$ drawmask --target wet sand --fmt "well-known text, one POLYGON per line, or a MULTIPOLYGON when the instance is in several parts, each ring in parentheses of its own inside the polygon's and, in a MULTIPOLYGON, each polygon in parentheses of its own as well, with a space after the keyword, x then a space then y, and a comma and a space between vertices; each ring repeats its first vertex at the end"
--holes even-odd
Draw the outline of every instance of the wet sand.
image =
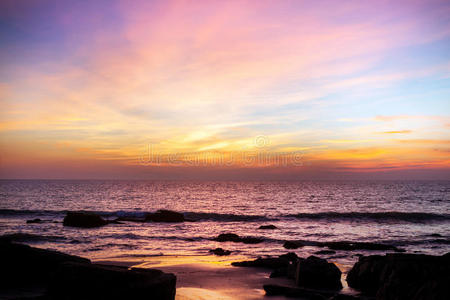
POLYGON ((139 258, 130 257, 126 258, 102 260, 94 261, 97 263, 119 265, 131 267, 150 268, 160 269, 165 272, 174 273, 177 277, 177 300, 210 299, 235 300, 240 299, 256 300, 259 299, 286 300, 286 297, 266 297, 263 288, 263 284, 280 284, 288 286, 292 286, 294 281, 283 278, 269 278, 270 270, 257 268, 250 268, 234 267, 230 265, 232 261, 244 260, 246 258, 233 256, 231 257, 217 257, 209 256, 166 256, 139 258))

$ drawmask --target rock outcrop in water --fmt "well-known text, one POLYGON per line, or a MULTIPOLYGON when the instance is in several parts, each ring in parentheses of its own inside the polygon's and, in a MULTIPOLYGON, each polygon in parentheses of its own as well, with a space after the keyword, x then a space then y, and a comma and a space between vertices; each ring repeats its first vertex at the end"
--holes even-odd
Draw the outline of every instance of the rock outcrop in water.
POLYGON ((306 259, 300 258, 293 253, 289 253, 278 258, 266 259, 259 259, 250 262, 232 263, 235 265, 269 267, 275 270, 270 275, 271 278, 284 276, 295 280, 296 286, 284 286, 273 284, 263 285, 266 295, 282 295, 288 297, 298 297, 308 299, 328 299, 333 296, 340 296, 335 292, 342 288, 341 281, 341 271, 335 265, 317 257, 311 256, 306 259))
POLYGON ((268 230, 273 230, 278 228, 274 225, 262 225, 257 229, 268 230))
POLYGON ((4 239, 0 243, 0 262, 2 269, 3 278, 0 282, 0 298, 17 294, 18 298, 59 299, 150 299, 173 300, 175 296, 175 289, 176 277, 172 274, 167 274, 158 270, 144 269, 135 269, 129 270, 124 267, 116 267, 93 264, 87 259, 58 252, 36 248, 21 244, 11 243, 4 239), (27 296, 22 295, 23 291, 27 291, 27 296))
POLYGON ((371 296, 376 296, 376 299, 395 300, 414 300, 425 299, 429 300, 450 299, 450 253, 443 256, 434 256, 415 254, 388 254, 385 256, 374 255, 374 256, 361 257, 349 272, 347 276, 347 281, 350 287, 360 290, 365 294, 371 296))
POLYGON ((167 210, 159 210, 154 213, 148 213, 145 218, 145 221, 160 222, 170 222, 174 223, 183 222, 185 221, 184 215, 181 213, 173 211, 167 210))
POLYGON ((303 287, 317 289, 321 289, 338 290, 342 288, 341 279, 341 272, 337 266, 333 263, 327 262, 327 260, 319 258, 315 256, 311 256, 306 259, 299 261, 297 265, 296 276, 295 280, 297 285, 303 287))
POLYGON ((34 218, 36 219, 27 220, 26 223, 29 224, 40 223, 43 221, 39 218, 34 218))
POLYGON ((284 248, 289 249, 297 249, 304 246, 304 244, 302 242, 298 241, 286 241, 283 245, 284 248))
POLYGON ((209 250, 209 252, 214 254, 218 256, 226 256, 231 254, 231 251, 222 249, 223 248, 215 248, 217 249, 209 250))
POLYGON ((289 249, 295 249, 306 246, 326 247, 332 250, 342 250, 351 251, 358 250, 381 251, 387 251, 404 252, 404 250, 396 247, 392 245, 378 243, 366 242, 341 241, 333 242, 306 241, 306 240, 293 240, 289 241, 286 241, 283 245, 284 248, 289 249))
POLYGON ((108 224, 108 221, 107 221, 101 217, 101 216, 94 213, 84 212, 68 212, 65 217, 63 221, 63 225, 66 226, 86 228, 91 228, 100 227, 108 224))
POLYGON ((297 255, 294 253, 287 253, 289 254, 282 255, 278 257, 272 257, 262 258, 260 257, 255 260, 250 261, 234 262, 232 264, 233 266, 244 267, 250 267, 265 268, 274 270, 282 268, 288 268, 288 266, 298 259, 297 255))
POLYGON ((241 237, 236 234, 232 233, 223 233, 225 234, 221 234, 213 240, 220 242, 229 242, 227 241, 234 242, 239 242, 247 244, 255 244, 260 243, 264 241, 262 238, 252 237, 241 237))

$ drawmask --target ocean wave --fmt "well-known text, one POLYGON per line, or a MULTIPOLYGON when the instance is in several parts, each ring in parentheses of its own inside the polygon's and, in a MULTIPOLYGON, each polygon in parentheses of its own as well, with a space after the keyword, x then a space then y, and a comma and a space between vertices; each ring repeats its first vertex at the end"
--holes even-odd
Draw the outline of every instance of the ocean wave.
POLYGON ((66 214, 68 210, 27 210, 7 209, 0 209, 0 216, 21 216, 21 215, 25 216, 46 215, 54 215, 54 216, 58 215, 62 215, 66 214))
MULTIPOLYGON (((276 218, 259 215, 226 214, 205 212, 181 212, 185 217, 186 221, 211 221, 234 222, 241 222, 264 221, 276 220, 276 218)), ((155 213, 155 211, 128 211, 124 210, 112 211, 98 211, 76 210, 80 212, 87 212, 97 214, 106 218, 126 218, 138 220, 140 219, 144 220, 147 215, 150 214, 155 213)), ((0 216, 32 216, 39 215, 60 216, 64 216, 69 211, 75 211, 73 210, 63 210, 59 211, 53 210, 26 210, 4 209, 0 209, 0 216)))
POLYGON ((240 222, 265 221, 277 220, 277 218, 259 215, 253 215, 231 214, 210 213, 202 212, 185 212, 184 215, 186 219, 194 221, 222 221, 227 222, 225 221, 231 222, 235 221, 240 222))
POLYGON ((329 212, 307 213, 301 213, 289 215, 290 217, 294 217, 298 219, 317 220, 355 220, 359 220, 381 222, 394 222, 398 221, 411 222, 417 222, 421 223, 429 221, 450 221, 450 214, 422 213, 424 212, 400 212, 390 211, 388 212, 329 212))
MULTIPOLYGON (((399 212, 395 211, 381 212, 336 212, 329 211, 325 212, 300 213, 292 214, 284 214, 272 216, 261 215, 205 212, 181 212, 185 217, 185 221, 205 221, 228 222, 238 222, 277 221, 289 218, 294 218, 298 220, 314 220, 351 221, 382 222, 410 222, 414 223, 437 222, 443 222, 450 221, 450 214, 445 214, 418 212, 399 212)), ((0 209, 0 216, 44 216, 63 217, 70 210, 28 210, 0 209)), ((78 211, 98 214, 106 218, 128 218, 132 220, 144 220, 147 215, 156 211, 129 211, 125 210, 111 211, 96 211, 78 210, 78 211)))
POLYGON ((18 232, 20 233, 15 233, 7 234, 0 236, 0 240, 5 240, 9 241, 22 243, 23 242, 27 242, 31 243, 36 242, 62 242, 67 240, 67 238, 62 236, 41 235, 35 234, 26 233, 22 233, 18 232))

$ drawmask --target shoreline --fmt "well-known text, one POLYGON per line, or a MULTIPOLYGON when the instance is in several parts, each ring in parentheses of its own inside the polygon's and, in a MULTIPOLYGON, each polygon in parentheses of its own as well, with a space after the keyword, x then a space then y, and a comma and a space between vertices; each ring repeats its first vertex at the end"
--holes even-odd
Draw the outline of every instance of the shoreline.
POLYGON ((242 256, 219 256, 211 255, 189 256, 178 255, 170 256, 134 256, 93 260, 56 251, 37 248, 0 239, 0 256, 6 277, 0 285, 0 299, 96 299, 100 298, 117 299, 194 300, 194 299, 251 300, 319 299, 323 300, 362 299, 446 299, 450 294, 448 283, 450 271, 450 253, 440 256, 405 253, 389 253, 383 256, 379 255, 361 256, 349 271, 344 273, 332 262, 315 256, 301 257, 291 252, 279 256, 261 257, 254 260, 247 260, 242 256))
MULTIPOLYGON (((249 300, 260 300, 264 299, 277 300, 284 300, 293 299, 292 297, 278 296, 267 296, 262 286, 269 284, 272 285, 279 285, 292 288, 296 288, 295 282, 285 277, 271 278, 269 277, 272 270, 268 268, 246 267, 238 267, 230 265, 233 262, 238 262, 247 261, 251 258, 244 256, 186 255, 161 255, 163 256, 135 257, 127 257, 93 260, 93 263, 125 266, 129 268, 152 268, 160 270, 167 273, 174 273, 177 277, 177 291, 175 299, 180 300, 209 299, 238 300, 242 299, 249 300)), ((359 293, 347 286, 344 273, 341 279, 344 288, 339 292, 343 294, 354 295, 359 293)))
POLYGON ((231 262, 244 261, 247 257, 219 257, 211 255, 187 256, 176 255, 172 256, 149 257, 136 259, 131 257, 118 260, 95 260, 94 263, 125 266, 131 268, 154 268, 167 273, 174 273, 177 277, 177 291, 175 299, 179 300, 210 299, 236 300, 241 299, 256 300, 261 299, 282 300, 293 299, 282 296, 275 296, 267 297, 263 288, 263 284, 278 284, 286 286, 295 286, 292 281, 286 278, 269 278, 270 270, 258 268, 243 268, 231 266, 231 262))

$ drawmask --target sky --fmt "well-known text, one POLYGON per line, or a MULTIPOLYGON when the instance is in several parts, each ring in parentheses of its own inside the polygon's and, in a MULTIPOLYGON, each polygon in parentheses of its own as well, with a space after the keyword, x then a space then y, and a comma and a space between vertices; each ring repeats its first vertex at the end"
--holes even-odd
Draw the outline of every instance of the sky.
POLYGON ((450 1, 279 1, 129 1, 107 0, 78 1, 2 0, 0 6, 0 178, 87 179, 426 179, 450 179, 450 1))

